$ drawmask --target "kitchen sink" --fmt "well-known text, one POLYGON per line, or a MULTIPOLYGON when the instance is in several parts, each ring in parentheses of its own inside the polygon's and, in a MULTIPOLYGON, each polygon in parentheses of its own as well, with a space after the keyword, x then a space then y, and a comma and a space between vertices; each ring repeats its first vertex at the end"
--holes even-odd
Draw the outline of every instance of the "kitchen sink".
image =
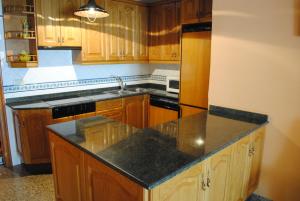
POLYGON ((108 93, 118 95, 129 95, 138 93, 139 92, 128 90, 117 90, 115 91, 110 91, 106 93, 108 93))

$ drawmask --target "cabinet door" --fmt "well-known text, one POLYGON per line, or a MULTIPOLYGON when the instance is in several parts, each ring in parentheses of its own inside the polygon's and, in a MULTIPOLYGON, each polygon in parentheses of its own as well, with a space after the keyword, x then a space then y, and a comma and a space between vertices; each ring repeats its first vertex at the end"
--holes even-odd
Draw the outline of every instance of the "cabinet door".
POLYGON ((193 115, 201 112, 206 111, 206 110, 198 108, 192 107, 182 105, 180 106, 181 110, 181 117, 185 117, 193 115))
POLYGON ((143 188, 138 185, 127 178, 121 175, 109 168, 102 164, 97 160, 86 154, 85 155, 85 174, 87 190, 87 201, 124 201, 143 201, 144 193, 143 188))
POLYGON ((50 161, 49 148, 48 138, 48 134, 45 127, 51 123, 51 110, 44 110, 24 110, 18 111, 19 121, 19 129, 20 139, 22 147, 22 156, 25 164, 31 164, 46 163, 50 161))
POLYGON ((38 37, 38 46, 60 46, 61 44, 61 36, 59 20, 60 20, 59 11, 60 13, 59 5, 59 1, 57 0, 50 1, 48 0, 36 0, 37 25, 38 37))
POLYGON ((136 12, 137 8, 135 5, 124 3, 119 3, 119 32, 119 54, 121 55, 121 59, 124 60, 131 61, 134 59, 135 39, 136 33, 135 35, 136 27, 136 12))
POLYGON ((135 35, 136 33, 135 40, 135 50, 134 57, 135 55, 135 60, 147 61, 149 59, 148 50, 148 8, 143 6, 137 6, 137 11, 136 22, 136 28, 135 35))
POLYGON ((248 186, 248 195, 249 195, 255 191, 258 185, 260 173, 260 169, 261 165, 263 151, 264 139, 264 129, 261 129, 257 131, 251 136, 252 138, 253 153, 252 156, 251 165, 249 181, 248 186))
POLYGON ((230 172, 230 168, 232 149, 230 148, 226 148, 226 149, 217 154, 209 159, 206 168, 207 166, 207 173, 206 175, 209 180, 207 182, 207 187, 206 201, 223 201, 227 200, 227 195, 229 187, 230 172))
POLYGON ((199 22, 199 19, 201 10, 200 10, 202 6, 202 1, 204 0, 182 0, 181 3, 181 23, 184 24, 188 24, 195 23, 199 22))
POLYGON ((247 191, 250 167, 251 157, 249 153, 250 149, 251 139, 250 141, 250 136, 248 136, 236 143, 233 147, 230 175, 230 190, 228 196, 228 200, 231 201, 237 201, 246 200, 247 196, 247 191))
POLYGON ((56 200, 63 201, 85 201, 85 195, 84 172, 84 156, 83 152, 73 146, 50 132, 49 134, 51 155, 52 168, 53 172, 55 191, 56 200))
POLYGON ((179 58, 179 43, 180 37, 179 20, 178 16, 179 14, 177 9, 179 8, 176 3, 170 3, 162 6, 163 18, 161 23, 163 23, 163 28, 162 49, 162 60, 171 61, 180 59, 179 58))
POLYGON ((149 60, 155 61, 159 60, 158 61, 162 58, 161 52, 162 54, 162 45, 163 25, 162 21, 163 17, 162 9, 158 6, 154 7, 151 7, 150 10, 150 30, 149 55, 149 60))
POLYGON ((180 103, 204 108, 208 108, 208 95, 209 81, 210 65, 211 43, 211 32, 195 32, 191 33, 184 33, 182 40, 182 58, 181 71, 180 94, 180 103))
POLYGON ((202 0, 204 1, 203 5, 203 9, 202 16, 205 17, 210 18, 211 21, 212 11, 212 0, 202 0))
POLYGON ((145 114, 144 110, 146 109, 144 103, 144 97, 142 96, 133 96, 135 97, 131 97, 125 98, 125 120, 126 124, 128 124, 137 128, 144 128, 146 124, 145 119, 145 114))
POLYGON ((168 109, 166 109, 154 106, 150 106, 149 113, 149 127, 157 125, 174 120, 178 119, 178 113, 179 112, 168 109))
POLYGON ((183 200, 190 201, 203 201, 204 193, 200 186, 200 180, 203 169, 202 164, 198 164, 190 169, 190 170, 184 172, 180 174, 168 181, 160 185, 152 190, 151 197, 151 201, 185 201, 183 200))
MULTIPOLYGON (((22 154, 23 152, 25 156, 26 155, 23 151, 22 146, 22 135, 21 137, 23 127, 22 122, 21 123, 19 115, 17 111, 13 111, 14 126, 15 136, 16 140, 17 150, 20 155, 24 155, 22 154)), ((24 151, 26 151, 25 149, 24 151)))
POLYGON ((60 17, 61 37, 61 45, 64 46, 75 46, 80 47, 81 45, 81 33, 80 18, 75 16, 74 13, 80 6, 80 1, 82 0, 61 0, 59 1, 60 5, 60 17))
MULTIPOLYGON (((107 44, 108 46, 107 39, 108 37, 106 31, 106 26, 105 28, 106 22, 106 18, 99 18, 101 19, 97 19, 94 23, 88 21, 88 19, 82 19, 81 23, 82 31, 82 50, 81 52, 82 56, 81 61, 85 62, 106 61, 107 59, 106 55, 107 51, 107 44)), ((96 3, 104 8, 105 6, 102 0, 97 0, 96 3)))

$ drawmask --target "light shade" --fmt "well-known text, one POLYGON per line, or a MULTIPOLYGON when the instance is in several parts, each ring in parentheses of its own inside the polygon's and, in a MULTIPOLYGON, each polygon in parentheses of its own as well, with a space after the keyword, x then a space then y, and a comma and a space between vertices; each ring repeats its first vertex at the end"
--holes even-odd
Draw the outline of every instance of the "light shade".
POLYGON ((73 13, 76 15, 81 17, 85 17, 89 19, 90 21, 94 21, 98 18, 102 18, 110 16, 109 15, 105 9, 101 7, 96 4, 95 0, 89 0, 87 4, 82 6, 77 10, 73 13))

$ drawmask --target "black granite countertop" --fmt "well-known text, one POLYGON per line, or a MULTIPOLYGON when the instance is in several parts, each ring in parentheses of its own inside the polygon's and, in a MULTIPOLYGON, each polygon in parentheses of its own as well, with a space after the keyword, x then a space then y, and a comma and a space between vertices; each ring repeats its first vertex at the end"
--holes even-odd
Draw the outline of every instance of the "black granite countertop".
POLYGON ((178 94, 170 93, 166 92, 164 87, 159 86, 155 85, 133 85, 128 88, 137 88, 142 89, 138 92, 135 92, 130 94, 126 94, 121 95, 115 94, 110 93, 110 91, 114 91, 118 89, 116 87, 112 88, 105 88, 90 90, 70 92, 37 96, 6 99, 6 105, 10 107, 15 110, 38 109, 49 109, 60 106, 64 106, 77 104, 84 103, 100 101, 119 98, 123 97, 140 95, 145 94, 150 94, 157 95, 174 99, 178 101, 178 94))
POLYGON ((102 117, 95 117, 47 126, 49 129, 64 139, 100 161, 104 163, 145 188, 150 189, 173 177, 177 174, 198 163, 242 138, 265 124, 257 124, 240 121, 218 116, 203 111, 202 113, 166 123, 152 128, 143 129, 139 129, 102 117))

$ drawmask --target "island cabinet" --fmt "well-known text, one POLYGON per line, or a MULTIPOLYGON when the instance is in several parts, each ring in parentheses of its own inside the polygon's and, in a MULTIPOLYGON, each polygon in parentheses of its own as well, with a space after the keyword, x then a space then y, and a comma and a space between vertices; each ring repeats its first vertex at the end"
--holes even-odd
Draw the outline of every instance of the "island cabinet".
POLYGON ((80 0, 51 0, 53 1, 45 0, 36 0, 37 25, 38 37, 38 46, 49 47, 81 47, 81 35, 80 18, 75 16, 74 11, 80 7, 80 0))
POLYGON ((182 0, 181 3, 181 23, 184 24, 191 24, 195 23, 211 21, 212 15, 212 0, 182 0))
POLYGON ((170 3, 164 3, 156 4, 150 7, 150 16, 149 39, 150 37, 149 46, 149 63, 179 63, 180 61, 180 16, 180 2, 172 2, 170 3))
POLYGON ((51 131, 49 133, 50 138, 51 156, 55 183, 56 200, 63 201, 75 200, 88 201, 96 201, 100 200, 119 201, 181 201, 185 200, 192 201, 237 201, 246 200, 250 193, 253 193, 257 186, 263 146, 264 134, 264 128, 260 128, 233 144, 228 146, 224 149, 213 154, 202 161, 192 166, 173 177, 157 185, 153 188, 147 189, 102 162, 86 152, 69 143, 51 131))
POLYGON ((48 143, 49 145, 47 133, 45 126, 51 124, 51 110, 47 109, 41 109, 39 110, 22 110, 14 111, 13 113, 15 128, 15 133, 16 139, 17 149, 19 153, 22 157, 24 164, 32 164, 49 163, 50 161, 49 148, 48 143))

